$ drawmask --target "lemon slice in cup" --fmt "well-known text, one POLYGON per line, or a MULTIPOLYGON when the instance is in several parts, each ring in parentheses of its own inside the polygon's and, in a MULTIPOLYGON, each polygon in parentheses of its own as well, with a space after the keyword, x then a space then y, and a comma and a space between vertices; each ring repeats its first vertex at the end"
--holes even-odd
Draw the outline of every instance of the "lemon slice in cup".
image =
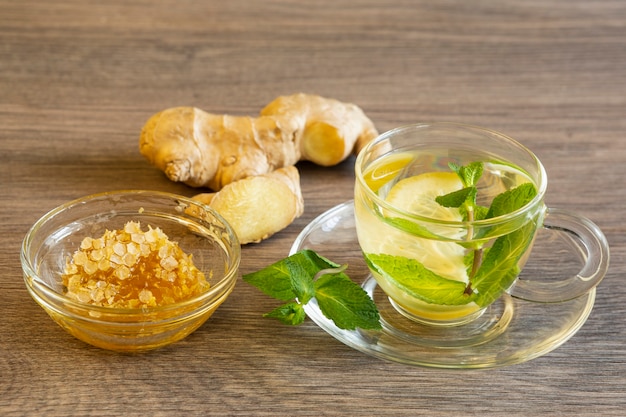
MULTIPOLYGON (((443 221, 463 221, 459 209, 444 207, 435 201, 436 197, 462 189, 463 185, 459 177, 454 172, 429 172, 403 179, 393 186, 386 197, 386 201, 395 207, 409 213, 443 221)), ((432 271, 444 277, 461 281, 467 282, 468 278, 464 258, 465 251, 462 246, 454 242, 417 237, 395 229, 379 240, 378 252, 415 259, 432 271)), ((463 239, 463 229, 455 228, 434 223, 425 223, 420 226, 426 227, 431 233, 450 239, 463 239)))
POLYGON ((386 201, 397 208, 410 213, 421 216, 444 221, 462 221, 463 219, 458 209, 445 207, 436 202, 435 198, 459 190, 463 188, 463 184, 457 174, 452 172, 429 172, 418 175, 402 179, 392 187, 387 196, 386 201))

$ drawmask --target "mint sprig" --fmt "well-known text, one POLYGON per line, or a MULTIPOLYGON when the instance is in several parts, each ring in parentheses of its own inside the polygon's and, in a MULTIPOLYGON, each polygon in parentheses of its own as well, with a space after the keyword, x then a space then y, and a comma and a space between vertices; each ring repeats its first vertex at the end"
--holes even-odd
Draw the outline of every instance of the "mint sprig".
POLYGON ((368 329, 381 329, 380 317, 377 307, 366 292, 343 272, 345 268, 323 257, 311 250, 302 250, 259 271, 243 275, 243 280, 256 287, 269 296, 287 302, 267 314, 263 317, 275 318, 286 324, 293 325, 301 324, 306 316, 304 306, 313 299, 317 301, 320 311, 339 328, 353 330, 357 328, 368 329))
MULTIPOLYGON (((468 295, 476 292, 480 294, 477 301, 481 305, 486 305, 493 301, 493 297, 503 289, 511 285, 519 273, 517 265, 520 258, 524 253, 531 240, 529 234, 535 230, 532 223, 517 230, 499 237, 488 251, 482 247, 481 240, 473 247, 472 264, 468 269, 469 281, 465 290, 468 295)), ((476 198, 478 193, 477 184, 481 177, 484 169, 482 162, 473 162, 464 167, 453 163, 448 165, 460 178, 465 188, 436 198, 439 204, 446 207, 458 207, 468 222, 476 220, 493 218, 516 211, 531 201, 535 197, 537 192, 535 186, 531 183, 526 183, 497 195, 493 200, 489 208, 477 205, 476 198)), ((474 230, 468 227, 467 241, 473 239, 474 230)))
MULTIPOLYGON (((454 171, 460 179, 465 188, 445 195, 436 197, 436 202, 445 207, 450 207, 459 208, 461 213, 466 221, 471 222, 484 217, 488 214, 489 209, 478 205, 476 201, 478 192, 477 184, 481 177, 484 169, 483 162, 474 162, 462 167, 453 163, 449 164, 450 169, 454 171)), ((472 278, 477 272, 481 265, 483 256, 483 250, 481 242, 473 245, 472 265, 469 269, 469 281, 465 289, 465 294, 468 295, 475 293, 472 287, 472 278)), ((473 229, 470 225, 467 232, 467 241, 471 241, 474 233, 473 229)))

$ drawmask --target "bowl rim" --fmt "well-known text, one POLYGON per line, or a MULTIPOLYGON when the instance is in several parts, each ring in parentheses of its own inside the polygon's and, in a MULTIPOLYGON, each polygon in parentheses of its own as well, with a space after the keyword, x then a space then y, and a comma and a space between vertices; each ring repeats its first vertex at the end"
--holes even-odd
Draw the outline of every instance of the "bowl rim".
POLYGON ((220 299, 222 294, 231 290, 237 280, 241 259, 241 245, 231 225, 215 210, 203 203, 184 196, 168 192, 145 190, 124 189, 97 193, 84 196, 64 203, 50 210, 42 216, 30 227, 23 240, 20 249, 20 259, 26 284, 30 291, 38 291, 48 298, 40 301, 62 303, 65 309, 87 310, 104 315, 118 315, 122 316, 143 315, 173 311, 177 311, 200 303, 199 308, 212 299, 220 299), (230 244, 225 243, 224 247, 229 255, 227 273, 206 291, 194 297, 170 304, 152 307, 126 308, 99 306, 80 302, 68 297, 52 288, 40 278, 28 254, 32 239, 41 227, 69 208, 89 202, 104 199, 109 199, 116 196, 151 196, 164 198, 197 207, 208 212, 220 221, 226 230, 230 240, 230 244))

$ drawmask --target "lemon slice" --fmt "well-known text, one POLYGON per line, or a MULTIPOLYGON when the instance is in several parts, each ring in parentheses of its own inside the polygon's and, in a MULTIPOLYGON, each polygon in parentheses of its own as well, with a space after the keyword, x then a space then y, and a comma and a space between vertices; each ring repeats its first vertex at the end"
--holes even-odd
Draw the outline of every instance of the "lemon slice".
MULTIPOLYGON (((442 236, 442 240, 431 239, 415 236, 397 229, 378 239, 378 252, 398 256, 416 259, 427 268, 440 275, 452 279, 467 282, 468 278, 464 259, 465 251, 462 246, 454 242, 447 241, 444 239, 463 239, 463 228, 423 222, 420 226, 427 228, 431 234, 442 236)), ((462 221, 463 218, 458 209, 444 207, 435 201, 435 198, 463 188, 463 184, 457 175, 452 172, 430 172, 403 179, 394 185, 387 196, 386 201, 403 211, 437 220, 448 221, 462 221)))
POLYGON ((386 198, 387 202, 399 209, 417 215, 443 221, 462 221, 463 219, 458 209, 445 207, 436 202, 435 198, 459 190, 463 188, 463 184, 457 174, 453 172, 430 172, 406 178, 401 180, 392 187, 386 198))

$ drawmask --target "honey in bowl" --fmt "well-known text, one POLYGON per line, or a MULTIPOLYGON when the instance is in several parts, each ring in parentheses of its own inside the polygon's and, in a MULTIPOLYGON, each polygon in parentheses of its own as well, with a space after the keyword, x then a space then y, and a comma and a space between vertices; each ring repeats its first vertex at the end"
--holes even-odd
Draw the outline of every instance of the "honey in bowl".
POLYGON ((82 241, 80 247, 67 262, 62 279, 66 295, 76 301, 104 307, 127 308, 139 308, 163 306, 185 300, 208 290, 209 285, 203 273, 194 265, 192 256, 187 254, 160 229, 148 226, 148 230, 143 231, 139 222, 129 221, 122 230, 107 231, 99 238, 86 237, 82 241))

